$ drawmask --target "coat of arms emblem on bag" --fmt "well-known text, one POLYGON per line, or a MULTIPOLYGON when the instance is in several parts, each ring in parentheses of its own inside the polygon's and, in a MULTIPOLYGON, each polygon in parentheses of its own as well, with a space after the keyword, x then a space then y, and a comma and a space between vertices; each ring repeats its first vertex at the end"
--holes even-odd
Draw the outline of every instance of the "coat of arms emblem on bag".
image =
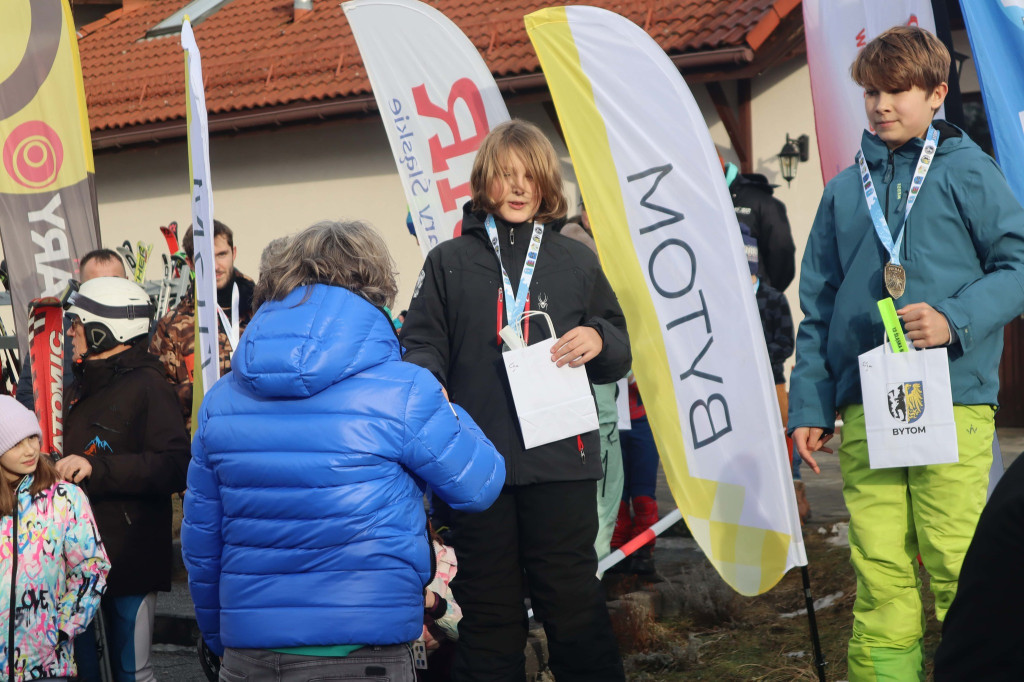
POLYGON ((904 423, 911 424, 919 420, 923 414, 925 406, 923 391, 923 382, 918 381, 891 384, 888 393, 888 408, 891 415, 896 420, 904 423))

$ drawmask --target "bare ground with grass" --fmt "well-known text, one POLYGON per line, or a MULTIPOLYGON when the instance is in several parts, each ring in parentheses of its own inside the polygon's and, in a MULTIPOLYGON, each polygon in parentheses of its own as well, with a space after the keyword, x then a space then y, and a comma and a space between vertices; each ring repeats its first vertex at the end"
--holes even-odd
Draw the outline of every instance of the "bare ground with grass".
MULTIPOLYGON (((628 678, 636 682, 672 682, 686 680, 752 680, 775 682, 818 679, 806 614, 788 618, 781 614, 791 614, 805 607, 800 570, 794 568, 768 593, 752 599, 726 592, 712 608, 704 608, 698 601, 684 606, 682 615, 655 622, 649 613, 630 611, 616 616, 616 633, 619 638, 628 678)), ((847 547, 831 545, 813 525, 804 531, 813 597, 818 600, 831 595, 832 603, 816 612, 828 680, 846 680, 846 646, 852 629, 852 608, 856 587, 847 547)), ((927 624, 925 643, 928 676, 941 629, 934 617, 934 601, 928 589, 927 575, 921 570, 927 624)), ((626 582, 610 586, 610 590, 627 591, 636 587, 626 582)))

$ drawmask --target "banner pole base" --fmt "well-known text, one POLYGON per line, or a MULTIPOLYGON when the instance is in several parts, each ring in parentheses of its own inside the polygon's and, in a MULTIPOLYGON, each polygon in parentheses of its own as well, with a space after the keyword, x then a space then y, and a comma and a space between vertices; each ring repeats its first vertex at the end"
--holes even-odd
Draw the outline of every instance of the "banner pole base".
POLYGON ((825 669, 827 663, 824 659, 821 647, 819 634, 816 621, 813 598, 811 592, 808 568, 805 565, 801 567, 801 572, 803 583, 803 588, 805 599, 814 655, 814 660, 818 675, 819 682, 826 682, 825 669))

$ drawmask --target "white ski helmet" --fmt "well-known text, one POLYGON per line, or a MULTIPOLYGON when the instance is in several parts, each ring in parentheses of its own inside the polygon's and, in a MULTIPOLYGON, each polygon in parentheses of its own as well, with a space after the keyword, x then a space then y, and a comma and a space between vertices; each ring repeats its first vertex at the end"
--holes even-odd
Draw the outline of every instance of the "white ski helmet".
POLYGON ((150 298, 142 288, 134 282, 120 277, 98 277, 81 284, 73 283, 65 307, 67 314, 78 318, 84 328, 89 353, 98 353, 148 334, 151 317, 154 311, 150 298))

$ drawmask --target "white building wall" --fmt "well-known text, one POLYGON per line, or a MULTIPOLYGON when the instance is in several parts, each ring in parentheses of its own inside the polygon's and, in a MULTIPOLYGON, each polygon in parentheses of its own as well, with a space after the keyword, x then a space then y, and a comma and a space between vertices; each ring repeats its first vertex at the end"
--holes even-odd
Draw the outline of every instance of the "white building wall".
MULTIPOLYGON (((271 239, 299 231, 318 221, 328 219, 362 219, 381 231, 397 264, 399 289, 395 312, 407 307, 422 261, 421 251, 406 227, 406 202, 384 130, 378 116, 359 120, 348 120, 241 133, 234 136, 214 136, 211 141, 211 172, 216 217, 234 230, 238 269, 255 278, 262 249, 271 239)), ((186 142, 179 141, 96 154, 97 188, 103 244, 112 248, 127 239, 156 245, 147 273, 148 280, 161 278, 160 255, 167 251, 157 227, 177 219, 180 237, 191 222, 186 142)), ((577 194, 568 154, 540 104, 513 108, 512 114, 535 122, 545 130, 563 158, 569 196, 577 194)))

